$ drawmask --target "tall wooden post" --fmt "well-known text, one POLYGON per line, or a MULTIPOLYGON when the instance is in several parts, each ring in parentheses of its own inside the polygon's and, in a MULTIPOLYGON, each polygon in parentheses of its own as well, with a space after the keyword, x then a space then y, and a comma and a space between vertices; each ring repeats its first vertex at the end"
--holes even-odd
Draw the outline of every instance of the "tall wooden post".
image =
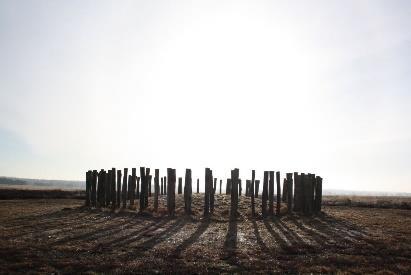
POLYGON ((144 207, 147 208, 148 206, 148 198, 150 194, 151 178, 153 177, 150 174, 150 168, 146 168, 146 184, 145 182, 146 187, 145 191, 146 191, 144 198, 144 207))
POLYGON ((222 181, 220 178, 220 190, 219 194, 222 194, 222 181))
POLYGON ((231 200, 230 217, 231 219, 235 219, 237 217, 238 203, 238 193, 239 195, 238 189, 239 173, 239 169, 235 168, 237 169, 231 170, 231 200))
POLYGON ((238 193, 240 197, 242 194, 242 183, 241 179, 238 179, 238 188, 239 192, 238 193))
POLYGON ((287 200, 287 204, 288 212, 292 212, 293 193, 293 175, 292 173, 288 173, 286 174, 287 180, 287 196, 288 196, 287 200))
POLYGON ((93 170, 92 175, 91 193, 91 205, 92 207, 96 207, 96 200, 97 182, 97 178, 98 174, 97 170, 93 170))
POLYGON ((192 186, 191 169, 186 169, 185 178, 184 193, 185 211, 186 214, 189 215, 191 214, 192 193, 192 186))
POLYGON ((158 204, 159 188, 159 169, 155 169, 154 186, 154 210, 157 211, 158 209, 158 204))
POLYGON ((110 170, 108 170, 105 177, 105 205, 107 208, 110 204, 111 200, 111 175, 112 171, 110 170))
POLYGON ((129 206, 131 206, 131 199, 133 194, 132 193, 132 175, 128 175, 128 186, 127 195, 128 193, 129 206))
POLYGON ((205 186, 204 203, 204 216, 208 216, 209 215, 210 207, 210 186, 209 188, 210 182, 210 171, 212 171, 208 168, 206 168, 205 171, 205 186))
POLYGON ((104 179, 104 171, 102 168, 98 174, 97 192, 97 202, 99 207, 102 207, 103 202, 102 197, 103 197, 104 179))
POLYGON ((112 207, 113 211, 115 209, 117 204, 116 199, 116 170, 117 169, 113 168, 111 170, 111 199, 112 207))
POLYGON ((316 204, 315 211, 316 213, 321 212, 322 202, 322 178, 319 176, 317 176, 316 178, 316 182, 315 199, 315 206, 316 204))
POLYGON ((252 211, 252 215, 255 216, 255 211, 254 190, 255 174, 255 170, 252 170, 252 177, 250 187, 251 205, 252 211))
POLYGON ((136 168, 132 168, 132 173, 131 177, 129 177, 131 183, 129 183, 129 186, 132 188, 129 190, 130 196, 130 206, 133 206, 134 204, 135 195, 136 181, 136 168))
MULTIPOLYGON (((152 195, 152 177, 153 176, 149 175, 148 180, 148 190, 147 205, 145 206, 148 206, 148 197, 151 197, 152 195)), ((149 169, 148 167, 147 169, 149 169)))
POLYGON ((140 211, 143 211, 145 208, 145 199, 146 191, 145 193, 146 187, 146 171, 145 167, 140 167, 140 175, 141 183, 140 200, 139 207, 140 211))
POLYGON ((268 179, 269 173, 268 171, 264 171, 263 183, 262 198, 262 216, 265 217, 267 216, 267 209, 268 191, 268 179))
POLYGON ((270 171, 269 174, 269 215, 272 216, 274 215, 274 171, 270 171))
POLYGON ((197 177, 197 193, 199 193, 199 179, 197 177))
POLYGON ((214 206, 215 192, 215 188, 213 188, 213 176, 212 171, 210 168, 209 184, 210 204, 210 213, 213 213, 214 211, 214 206))
POLYGON ((213 189, 215 195, 216 190, 217 178, 214 178, 214 184, 213 189))
POLYGON ((255 180, 255 198, 258 198, 259 194, 259 190, 260 180, 255 180))
POLYGON ((281 184, 280 173, 278 170, 276 173, 277 190, 277 196, 276 213, 278 217, 280 215, 281 203, 281 184))
POLYGON ((123 208, 126 208, 127 200, 127 188, 128 172, 128 168, 124 168, 123 182, 122 191, 122 196, 123 208))
POLYGON ((167 205, 168 213, 170 216, 174 216, 175 210, 175 189, 176 175, 176 171, 175 169, 167 168, 167 177, 168 181, 167 188, 167 205))
POLYGON ((167 178, 168 177, 164 176, 164 194, 166 195, 168 193, 167 184, 167 178))
POLYGON ((90 170, 89 169, 86 173, 86 191, 85 206, 89 207, 91 204, 91 199, 90 201, 91 195, 91 187, 92 171, 90 170))
POLYGON ((117 204, 117 208, 120 208, 121 200, 121 180, 122 172, 121 170, 117 170, 117 197, 116 202, 117 204))
POLYGON ((160 194, 163 195, 163 177, 161 177, 161 183, 160 190, 160 194))
POLYGON ((178 194, 182 194, 182 177, 179 177, 178 180, 178 194))
POLYGON ((140 197, 140 177, 137 177, 136 192, 136 199, 138 199, 139 201, 140 197))
POLYGON ((294 207, 294 211, 297 212, 301 212, 302 210, 302 197, 301 199, 302 193, 301 182, 300 177, 298 174, 298 172, 294 172, 294 201, 293 199, 294 207))

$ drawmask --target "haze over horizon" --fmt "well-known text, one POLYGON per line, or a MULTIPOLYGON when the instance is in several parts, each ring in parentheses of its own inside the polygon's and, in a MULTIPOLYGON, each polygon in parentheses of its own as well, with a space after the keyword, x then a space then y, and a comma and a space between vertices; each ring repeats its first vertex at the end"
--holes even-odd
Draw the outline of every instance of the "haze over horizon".
POLYGON ((256 169, 261 180, 264 169, 285 172, 311 172, 324 177, 324 188, 400 192, 411 192, 411 53, 411 1, 405 1, 177 1, 18 1, 0 0, 0 175, 33 178, 84 180, 86 169, 146 167, 162 169, 161 174, 168 167, 177 168, 177 176, 183 176, 184 168, 193 168, 193 177, 203 180, 205 167, 210 167, 218 178, 229 177, 230 169, 239 168, 241 178, 250 178, 252 169, 256 169))

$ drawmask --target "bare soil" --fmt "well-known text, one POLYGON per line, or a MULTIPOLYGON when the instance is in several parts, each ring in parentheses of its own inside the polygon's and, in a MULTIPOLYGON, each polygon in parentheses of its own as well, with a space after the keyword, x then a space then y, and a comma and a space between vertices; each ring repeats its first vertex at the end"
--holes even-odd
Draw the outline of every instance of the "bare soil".
MULTIPOLYGON (((151 208, 143 212, 131 209, 116 210, 84 208, 82 200, 64 199, 0 200, 0 273, 92 273, 97 272, 124 273, 175 273, 214 273, 221 272, 258 273, 274 272, 331 273, 380 273, 411 274, 411 211, 402 209, 386 209, 342 206, 325 206, 321 214, 314 216, 285 215, 264 219, 259 216, 252 218, 249 210, 250 200, 241 196, 238 218, 230 221, 229 214, 230 197, 217 194, 215 213, 208 218, 202 218, 203 196, 195 194, 193 200, 193 215, 185 216, 183 212, 183 200, 181 195, 177 195, 177 212, 175 217, 168 217, 165 213, 165 197, 161 197, 159 213, 153 213, 151 208)), ((262 210, 257 206, 257 214, 262 210)))

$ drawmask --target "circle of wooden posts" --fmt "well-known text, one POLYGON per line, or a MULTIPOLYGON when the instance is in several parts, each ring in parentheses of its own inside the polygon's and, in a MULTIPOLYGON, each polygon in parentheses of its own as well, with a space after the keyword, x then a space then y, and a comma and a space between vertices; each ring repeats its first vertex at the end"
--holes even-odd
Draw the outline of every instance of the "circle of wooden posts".
MULTIPOLYGON (((86 190, 85 206, 94 208, 99 207, 124 208, 128 206, 133 210, 136 198, 139 202, 139 210, 144 211, 148 206, 148 198, 151 194, 152 177, 150 173, 150 168, 140 167, 140 177, 137 177, 137 168, 131 168, 131 175, 128 175, 128 168, 124 168, 123 172, 114 168, 107 170, 90 170, 86 172, 86 190)), ((297 212, 309 215, 321 212, 322 196, 322 178, 310 173, 286 173, 281 189, 281 177, 279 171, 264 171, 261 196, 261 213, 262 217, 280 215, 281 201, 287 205, 287 212, 297 212), (277 187, 275 192, 275 182, 277 187)), ((168 167, 166 176, 160 178, 160 169, 154 169, 154 190, 153 207, 154 211, 158 211, 159 201, 159 196, 166 196, 167 213, 171 216, 175 215, 176 170, 168 167)), ((237 217, 239 199, 242 195, 242 185, 239 176, 239 169, 233 169, 231 173, 231 178, 226 179, 226 195, 230 195, 231 200, 230 207, 230 217, 237 217)), ((209 168, 205 168, 204 217, 212 214, 214 209, 218 178, 213 178, 213 171, 209 168)), ((183 189, 183 177, 178 178, 177 194, 183 194, 185 214, 192 215, 192 174, 191 169, 186 169, 183 189)), ((251 172, 251 180, 245 180, 245 189, 244 196, 250 197, 252 215, 256 215, 255 200, 259 196, 260 180, 255 178, 255 170, 251 172)), ((199 194, 200 179, 197 179, 196 190, 199 194)), ((222 194, 222 179, 220 179, 219 193, 222 194)))

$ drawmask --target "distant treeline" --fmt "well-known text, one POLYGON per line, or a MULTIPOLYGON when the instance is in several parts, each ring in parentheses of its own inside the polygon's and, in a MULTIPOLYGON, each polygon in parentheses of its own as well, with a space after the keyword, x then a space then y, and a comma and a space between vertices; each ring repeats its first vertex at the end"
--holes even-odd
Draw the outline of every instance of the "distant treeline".
POLYGON ((83 189, 85 182, 81 181, 77 181, 57 180, 33 179, 21 178, 4 177, 0 177, 0 185, 24 185, 43 186, 61 188, 79 189, 83 189))

